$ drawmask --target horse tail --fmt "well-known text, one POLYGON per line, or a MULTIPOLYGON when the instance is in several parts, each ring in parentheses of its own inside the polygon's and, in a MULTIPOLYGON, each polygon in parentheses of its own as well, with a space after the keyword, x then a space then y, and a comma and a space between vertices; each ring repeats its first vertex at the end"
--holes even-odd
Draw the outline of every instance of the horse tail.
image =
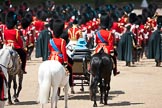
POLYGON ((49 68, 43 68, 45 67, 49 67, 47 66, 46 66, 42 64, 41 66, 40 64, 38 75, 39 89, 39 102, 42 104, 48 103, 48 101, 50 94, 51 80, 51 74, 49 70, 47 69, 49 68))
POLYGON ((100 70, 101 60, 98 60, 98 62, 95 67, 95 75, 93 75, 94 77, 92 79, 90 89, 97 87, 98 82, 100 77, 100 70))

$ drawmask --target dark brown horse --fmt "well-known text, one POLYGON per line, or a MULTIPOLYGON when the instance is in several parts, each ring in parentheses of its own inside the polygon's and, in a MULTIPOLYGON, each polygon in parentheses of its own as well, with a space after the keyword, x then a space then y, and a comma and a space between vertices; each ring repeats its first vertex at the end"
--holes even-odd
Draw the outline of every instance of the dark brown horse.
POLYGON ((100 90, 100 95, 101 93, 100 99, 100 103, 105 105, 107 104, 108 96, 110 88, 111 74, 111 73, 113 69, 113 63, 110 55, 109 55, 105 53, 104 54, 103 48, 100 52, 93 55, 90 62, 90 71, 92 74, 91 82, 90 87, 91 98, 94 102, 93 107, 97 107, 96 99, 96 95, 98 84, 99 82, 100 84, 99 86, 100 90), (104 103, 103 101, 104 99, 104 103))

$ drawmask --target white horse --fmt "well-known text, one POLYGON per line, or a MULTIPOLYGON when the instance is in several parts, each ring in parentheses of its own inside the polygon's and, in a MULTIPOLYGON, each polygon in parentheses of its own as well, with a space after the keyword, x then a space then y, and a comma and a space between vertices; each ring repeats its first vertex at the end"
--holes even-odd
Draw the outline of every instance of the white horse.
MULTIPOLYGON (((6 47, 4 46, 0 51, 0 65, 4 74, 4 75, 8 82, 8 69, 14 68, 13 67, 13 62, 12 57, 13 51, 12 47, 6 47)), ((6 84, 4 84, 4 98, 8 98, 8 89, 6 84)), ((6 101, 0 101, 0 108, 4 108, 5 102, 6 101)))
POLYGON ((69 107, 67 105, 68 97, 69 81, 69 75, 66 71, 63 65, 59 62, 55 60, 47 60, 40 64, 38 72, 39 91, 39 96, 38 100, 40 103, 41 104, 41 108, 43 108, 45 103, 48 103, 48 99, 50 94, 49 95, 50 91, 51 86, 52 87, 53 95, 52 93, 51 102, 51 108, 54 108, 54 101, 55 103, 55 108, 57 108, 58 94, 57 96, 58 88, 60 87, 64 87, 65 97, 64 95, 65 103, 65 108, 69 107))

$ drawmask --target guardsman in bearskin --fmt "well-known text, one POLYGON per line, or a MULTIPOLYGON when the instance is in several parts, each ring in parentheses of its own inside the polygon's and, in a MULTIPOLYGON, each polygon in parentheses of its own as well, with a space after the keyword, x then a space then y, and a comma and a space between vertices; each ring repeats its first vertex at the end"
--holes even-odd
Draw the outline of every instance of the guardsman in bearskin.
POLYGON ((129 63, 133 62, 133 49, 135 46, 135 41, 134 43, 135 38, 133 37, 135 37, 132 31, 130 31, 131 27, 130 23, 129 25, 128 23, 126 26, 126 32, 122 35, 118 45, 118 50, 117 48, 118 52, 118 59, 121 60, 125 61, 126 62, 126 66, 131 66, 131 64, 129 63))
POLYGON ((6 23, 7 29, 4 30, 4 36, 5 44, 10 45, 12 45, 16 51, 17 51, 20 56, 20 58, 22 62, 22 69, 24 74, 28 73, 25 71, 26 63, 26 52, 23 47, 23 42, 20 36, 20 33, 19 32, 15 27, 17 23, 17 16, 15 12, 11 11, 9 12, 8 13, 6 17, 6 23))
POLYGON ((66 50, 66 41, 64 39, 60 38, 61 35, 63 31, 64 27, 64 22, 61 20, 57 19, 57 20, 53 22, 53 32, 54 38, 50 39, 48 46, 50 54, 48 59, 51 60, 58 60, 60 63, 68 65, 67 64, 68 62, 66 50))
POLYGON ((24 41, 27 52, 27 55, 28 59, 31 59, 30 56, 34 48, 34 40, 35 28, 34 30, 35 27, 31 24, 32 22, 32 15, 28 13, 22 18, 21 23, 21 28, 22 26, 21 32, 25 42, 24 41))
POLYGON ((37 13, 37 15, 35 19, 33 21, 33 23, 32 23, 35 28, 36 32, 36 36, 35 34, 36 37, 35 38, 36 41, 38 39, 39 33, 43 30, 45 26, 46 16, 46 12, 43 10, 39 10, 37 13))
POLYGON ((148 57, 149 59, 153 59, 154 57, 156 64, 157 68, 158 67, 161 65, 162 59, 162 16, 158 16, 157 21, 157 30, 154 31, 151 36, 148 43, 148 57))
POLYGON ((110 25, 111 21, 110 23, 110 18, 107 13, 102 13, 101 17, 100 18, 100 28, 101 28, 96 34, 96 41, 97 47, 96 45, 95 53, 98 53, 103 47, 104 52, 110 54, 112 53, 113 54, 112 56, 115 66, 115 68, 113 70, 114 76, 115 76, 121 72, 117 71, 117 63, 116 56, 117 54, 115 53, 114 46, 114 34, 113 36, 112 31, 106 29, 109 29, 111 24, 110 25))
MULTIPOLYGON (((64 27, 64 22, 62 20, 56 19, 58 20, 53 21, 53 26, 52 28, 54 37, 49 40, 49 45, 48 43, 49 51, 49 58, 47 59, 52 60, 57 60, 65 66, 66 69, 68 65, 68 57, 66 51, 66 41, 64 39, 60 38, 61 34, 63 33, 64 27)), ((59 87, 58 94, 59 95, 60 93, 60 89, 59 87)))
POLYGON ((114 35, 115 40, 114 45, 115 43, 115 47, 117 47, 119 41, 122 34, 121 25, 120 27, 119 19, 119 15, 118 17, 116 13, 118 12, 116 11, 115 11, 111 13, 111 16, 113 21, 112 25, 111 30, 114 35))
POLYGON ((139 58, 137 59, 143 58, 144 51, 145 45, 144 31, 144 30, 143 16, 142 15, 138 15, 137 18, 137 22, 136 23, 139 27, 137 29, 137 46, 138 56, 139 58))

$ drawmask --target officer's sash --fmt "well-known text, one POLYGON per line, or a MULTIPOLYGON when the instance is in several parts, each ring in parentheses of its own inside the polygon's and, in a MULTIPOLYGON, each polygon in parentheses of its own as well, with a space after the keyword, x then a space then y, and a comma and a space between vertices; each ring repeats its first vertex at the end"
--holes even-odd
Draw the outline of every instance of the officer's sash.
POLYGON ((101 35, 99 31, 98 30, 97 35, 98 37, 102 43, 107 43, 103 37, 101 35))
MULTIPOLYGON (((61 52, 59 50, 52 39, 50 39, 50 43, 52 47, 56 52, 61 52)), ((63 55, 62 54, 58 54, 60 58, 61 57, 62 59, 63 55)))

